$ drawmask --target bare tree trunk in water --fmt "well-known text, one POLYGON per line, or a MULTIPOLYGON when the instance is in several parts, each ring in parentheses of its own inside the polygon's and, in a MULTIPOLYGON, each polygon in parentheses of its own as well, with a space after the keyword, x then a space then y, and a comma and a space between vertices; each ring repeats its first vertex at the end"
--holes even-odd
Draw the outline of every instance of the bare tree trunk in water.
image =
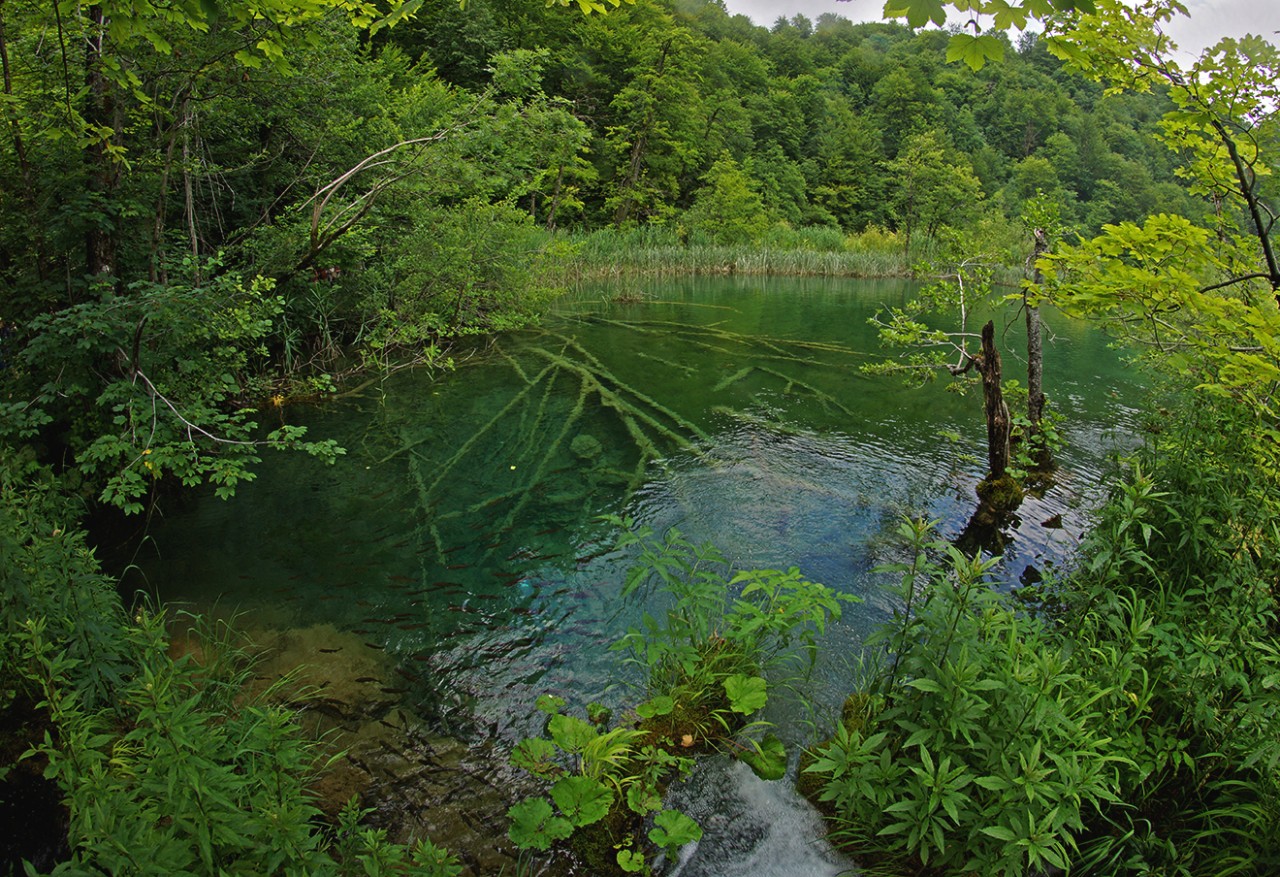
POLYGON ((1006 476, 1010 455, 1010 415, 1002 393, 1002 367, 999 353, 994 344, 994 321, 988 321, 981 331, 981 351, 978 364, 983 383, 984 405, 988 430, 988 451, 989 471, 987 481, 994 482, 1006 476))
POLYGON ((1002 369, 1001 360, 994 342, 994 321, 987 321, 981 332, 981 351, 970 361, 982 376, 985 412, 988 430, 988 476, 977 485, 979 503, 970 521, 956 543, 961 550, 971 554, 981 551, 1000 552, 1006 539, 1001 530, 1009 520, 1010 513, 1019 506, 1023 497, 1022 487, 1009 473, 1011 420, 1001 387, 1002 369))

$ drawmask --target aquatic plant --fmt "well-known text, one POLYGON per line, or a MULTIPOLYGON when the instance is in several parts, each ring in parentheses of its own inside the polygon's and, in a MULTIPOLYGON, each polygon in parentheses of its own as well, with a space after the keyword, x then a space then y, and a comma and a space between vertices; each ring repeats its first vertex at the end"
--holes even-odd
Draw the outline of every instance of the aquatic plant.
POLYGON ((873 229, 862 235, 845 235, 837 229, 822 227, 771 231, 762 241, 723 245, 682 241, 678 229, 646 226, 629 229, 603 229, 573 239, 569 271, 579 279, 627 278, 640 274, 742 274, 757 275, 873 277, 910 276, 912 267, 904 261, 894 235, 873 229))
POLYGON ((768 704, 768 674, 796 661, 811 668, 820 636, 828 622, 839 617, 841 602, 854 600, 802 577, 798 570, 752 570, 731 574, 724 558, 711 544, 694 545, 673 528, 660 538, 628 519, 610 516, 605 520, 622 529, 618 547, 639 552, 622 590, 626 598, 657 594, 669 604, 659 616, 648 614, 611 647, 642 668, 645 698, 611 730, 602 729, 611 716, 596 704, 588 707, 589 721, 563 714, 564 700, 544 694, 537 707, 549 716, 545 736, 523 740, 513 752, 512 763, 551 783, 548 797, 532 798, 512 807, 510 837, 521 848, 547 850, 553 843, 568 839, 595 874, 649 872, 655 853, 672 857, 681 846, 701 837, 701 830, 688 816, 661 803, 668 784, 688 774, 698 753, 721 751, 745 761, 762 779, 777 780, 785 774, 786 748, 775 735, 762 735, 768 724, 751 720, 768 704))
MULTIPOLYGON (((608 520, 622 529, 619 548, 637 548, 639 555, 624 584, 624 598, 660 591, 665 605, 659 614, 644 613, 639 625, 631 627, 611 648, 626 653, 630 662, 641 667, 650 715, 645 716, 648 725, 668 740, 690 746, 724 747, 741 730, 760 729, 759 724, 742 729, 743 722, 767 704, 768 675, 778 676, 784 665, 797 661, 809 668, 816 657, 817 639, 829 621, 840 617, 840 604, 857 600, 805 579, 795 567, 785 570, 748 570, 732 574, 724 557, 710 544, 695 545, 673 527, 661 537, 628 519, 613 517, 608 520)), ((758 743, 738 743, 732 750, 762 755, 758 743)))
POLYGON ((512 763, 551 783, 547 797, 530 798, 513 806, 508 813, 512 821, 508 836, 521 849, 548 850, 552 843, 573 837, 575 850, 597 873, 650 872, 642 829, 651 813, 654 824, 647 836, 658 852, 672 851, 701 836, 701 831, 684 813, 662 806, 663 793, 670 782, 686 775, 694 763, 690 757, 676 755, 651 742, 650 732, 626 724, 603 730, 608 718, 588 706, 588 715, 606 719, 597 723, 564 713, 565 700, 544 694, 538 701, 538 709, 547 715, 546 736, 523 740, 513 752, 512 763))

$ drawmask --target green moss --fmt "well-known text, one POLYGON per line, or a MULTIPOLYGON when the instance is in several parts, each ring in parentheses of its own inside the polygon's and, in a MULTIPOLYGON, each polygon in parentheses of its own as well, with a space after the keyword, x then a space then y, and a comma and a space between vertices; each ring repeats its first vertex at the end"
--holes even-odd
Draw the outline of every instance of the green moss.
POLYGON ((1023 498, 1023 491, 1018 482, 1011 476, 1007 474, 997 478, 984 480, 977 485, 976 491, 983 504, 992 511, 996 513, 1012 511, 1019 506, 1023 498))

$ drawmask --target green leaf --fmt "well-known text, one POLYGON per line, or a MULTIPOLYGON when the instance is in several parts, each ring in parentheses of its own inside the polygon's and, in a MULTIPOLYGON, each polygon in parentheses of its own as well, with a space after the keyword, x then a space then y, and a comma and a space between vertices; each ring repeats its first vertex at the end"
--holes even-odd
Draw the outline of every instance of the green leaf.
POLYGON ((674 700, 669 696, 659 695, 637 706, 635 712, 643 718, 651 718, 663 715, 669 715, 674 709, 674 700))
POLYGON ((1017 841, 1017 835, 1009 828, 1002 826, 988 826, 981 829, 982 833, 1001 841, 1012 842, 1017 841))
POLYGON ((703 833, 701 827, 692 819, 679 810, 663 810, 654 817, 655 826, 648 834, 650 841, 665 849, 673 851, 690 842, 701 839, 703 833))
POLYGON ((733 711, 741 714, 748 715, 764 707, 767 702, 767 681, 760 677, 736 674, 725 679, 723 685, 733 711))
POLYGON ((662 805, 661 797, 651 785, 641 782, 633 782, 627 788, 626 798, 628 807, 632 812, 643 815, 651 811, 660 809, 662 805))
POLYGON ((645 868, 645 863, 643 854, 629 849, 623 849, 618 851, 616 858, 620 869, 625 872, 630 873, 642 872, 645 868))
POLYGON ((549 850, 552 841, 566 838, 572 833, 573 827, 567 819, 555 815, 551 806, 543 797, 524 801, 508 809, 508 816, 512 822, 508 835, 511 841, 521 849, 549 850))
POLYGON ((575 827, 581 827, 598 821, 606 816, 612 804, 614 795, 612 789, 604 783, 591 777, 581 776, 568 776, 560 779, 552 787, 550 793, 556 804, 575 827))
POLYGON ((785 776, 787 756, 785 746, 781 740, 774 735, 770 734, 760 743, 758 751, 750 750, 740 755, 740 759, 749 766, 758 777, 767 781, 773 781, 781 779, 785 776))
POLYGON ((949 41, 946 58, 950 64, 962 59, 973 71, 981 70, 987 61, 1000 61, 1003 57, 1003 45, 999 39, 990 35, 975 35, 961 32, 953 35, 949 41))
POLYGON ((539 776, 543 776, 557 767, 551 761, 557 752, 557 747, 550 741, 540 738, 530 738, 524 740, 515 747, 510 759, 511 764, 539 776))
POLYGON ((577 717, 556 714, 551 716, 548 725, 548 732, 555 744, 567 752, 574 753, 579 752, 599 735, 595 726, 577 717))
POLYGON ((922 27, 930 21, 938 25, 943 25, 946 20, 946 10, 942 0, 887 0, 883 10, 883 16, 887 18, 905 17, 910 27, 922 27))
POLYGON ((560 697, 548 694, 543 694, 536 700, 536 709, 550 715, 558 714, 564 707, 567 701, 560 697))
POLYGON ((915 679, 905 683, 910 687, 926 692, 939 693, 943 690, 940 684, 932 679, 924 677, 915 679))

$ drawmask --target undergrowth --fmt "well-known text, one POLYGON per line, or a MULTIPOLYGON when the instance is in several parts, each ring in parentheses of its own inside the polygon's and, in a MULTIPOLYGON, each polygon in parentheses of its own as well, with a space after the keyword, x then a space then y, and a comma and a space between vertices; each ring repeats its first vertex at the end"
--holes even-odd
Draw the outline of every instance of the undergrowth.
POLYGON ((934 538, 924 521, 902 524, 907 559, 890 567, 901 608, 874 639, 883 659, 860 685, 844 720, 807 769, 821 780, 815 797, 830 815, 833 837, 889 873, 1025 875, 1059 870, 1082 874, 1270 875, 1280 870, 1280 650, 1276 642, 1280 491, 1249 416, 1199 400, 1184 415, 1170 416, 1135 460, 1083 547, 1077 572, 1013 596, 993 590, 984 576, 991 561, 967 558, 934 538))

